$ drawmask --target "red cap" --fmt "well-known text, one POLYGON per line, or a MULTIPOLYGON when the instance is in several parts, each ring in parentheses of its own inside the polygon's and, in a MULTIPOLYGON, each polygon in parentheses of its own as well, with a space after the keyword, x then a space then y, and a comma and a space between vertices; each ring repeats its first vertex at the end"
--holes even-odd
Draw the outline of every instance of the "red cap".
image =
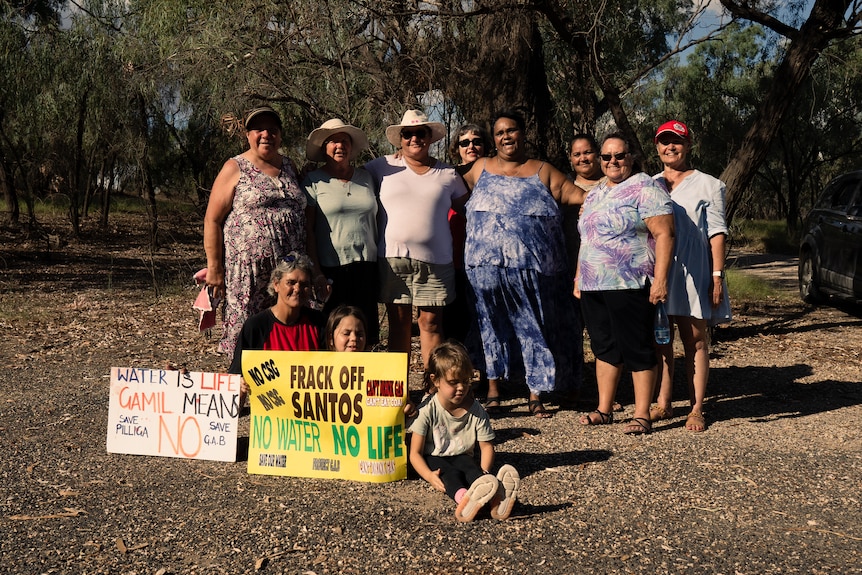
POLYGON ((687 141, 691 141, 691 135, 687 126, 683 123, 677 120, 671 120, 661 125, 657 130, 655 136, 655 140, 657 143, 659 135, 669 132, 678 135, 687 141))

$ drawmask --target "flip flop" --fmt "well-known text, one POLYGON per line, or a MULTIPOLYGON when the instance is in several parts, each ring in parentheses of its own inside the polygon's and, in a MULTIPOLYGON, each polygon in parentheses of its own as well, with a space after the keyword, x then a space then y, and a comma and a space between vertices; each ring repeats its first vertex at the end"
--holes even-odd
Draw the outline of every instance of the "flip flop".
POLYGON ((506 464, 501 467, 496 476, 499 483, 498 491, 491 503, 491 516, 496 519, 501 520, 505 520, 509 518, 515 502, 520 483, 520 478, 518 472, 513 466, 506 464))
POLYGON ((473 482, 457 507, 455 513, 456 519, 461 522, 469 522, 473 520, 480 509, 496 495, 499 487, 499 483, 496 477, 489 474, 481 476, 473 482))

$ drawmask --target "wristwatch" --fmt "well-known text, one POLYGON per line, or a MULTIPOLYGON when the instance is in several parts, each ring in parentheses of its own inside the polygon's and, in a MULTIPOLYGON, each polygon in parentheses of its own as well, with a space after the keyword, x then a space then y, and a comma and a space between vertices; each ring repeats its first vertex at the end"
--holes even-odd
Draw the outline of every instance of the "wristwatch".
POLYGON ((712 272, 712 276, 715 277, 724 278, 724 271, 722 270, 718 270, 720 271, 714 271, 712 272))

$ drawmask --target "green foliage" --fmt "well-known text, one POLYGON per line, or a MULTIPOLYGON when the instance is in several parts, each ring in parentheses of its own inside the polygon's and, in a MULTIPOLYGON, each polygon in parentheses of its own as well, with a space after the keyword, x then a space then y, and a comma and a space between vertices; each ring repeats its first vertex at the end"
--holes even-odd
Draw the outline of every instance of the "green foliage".
MULTIPOLYGON (((637 105, 649 110, 640 135, 642 141, 652 142, 655 127, 671 118, 680 119, 688 125, 695 137, 691 163, 702 171, 715 175, 720 174, 741 141, 750 121, 756 112, 763 83, 771 71, 773 60, 764 46, 766 34, 757 26, 730 25, 715 41, 697 46, 684 62, 674 61, 662 68, 662 76, 646 90, 637 105)), ((648 160, 651 174, 660 171, 661 165, 654 153, 648 160)))
MULTIPOLYGON (((622 98, 614 117, 628 121, 646 147, 650 172, 659 171, 651 145, 654 127, 672 116, 685 120, 696 133, 695 166, 714 175, 722 173, 756 114, 787 41, 751 22, 739 21, 675 58, 674 50, 699 34, 700 4, 684 0, 499 0, 443 0, 431 3, 408 0, 324 0, 308 2, 277 0, 89 0, 77 4, 59 26, 58 1, 0 3, 0 59, 5 79, 0 85, 0 150, 7 202, 23 201, 32 212, 35 201, 53 194, 66 195, 73 227, 97 205, 107 218, 113 193, 146 198, 155 223, 161 205, 154 192, 188 201, 202 210, 211 184, 225 159, 244 150, 245 141, 237 127, 245 109, 267 101, 284 116, 284 151, 302 166, 306 135, 326 119, 337 116, 366 130, 372 140, 371 156, 392 151, 382 132, 410 106, 423 106, 454 127, 465 121, 485 122, 498 107, 517 105, 527 111, 532 152, 565 167, 565 145, 574 132, 605 132, 613 128, 607 90, 622 98)), ((827 49, 815 65, 813 77, 743 203, 742 216, 785 220, 791 230, 826 179, 860 163, 860 102, 862 90, 862 36, 854 36, 827 49)), ((753 3, 798 25, 808 17, 806 1, 753 3)))
POLYGON ((735 249, 764 253, 785 254, 792 255, 798 253, 800 239, 798 232, 790 232, 787 227, 786 222, 779 220, 753 220, 740 218, 735 220, 730 227, 729 234, 730 246, 735 249))
MULTIPOLYGON (((632 94, 628 101, 632 108, 645 110, 639 132, 641 141, 651 141, 655 126, 671 118, 677 118, 687 123, 694 135, 692 166, 717 176, 724 171, 760 109, 762 97, 768 86, 775 68, 782 55, 780 38, 759 26, 735 23, 727 28, 715 41, 697 46, 684 61, 674 60, 662 67, 656 80, 639 93, 632 94)), ((823 186, 834 176, 858 167, 862 161, 862 112, 857 94, 862 93, 862 40, 858 36, 843 40, 830 47, 816 63, 805 89, 795 100, 788 121, 784 122, 767 161, 762 164, 754 183, 744 194, 739 213, 744 218, 775 219, 782 218, 792 234, 823 186)), ((649 173, 660 172, 661 164, 653 153, 647 162, 649 173)))
POLYGON ((737 304, 744 302, 761 302, 778 299, 788 301, 795 301, 799 297, 795 291, 789 292, 781 290, 766 280, 741 270, 730 268, 727 271, 727 283, 731 301, 737 304))

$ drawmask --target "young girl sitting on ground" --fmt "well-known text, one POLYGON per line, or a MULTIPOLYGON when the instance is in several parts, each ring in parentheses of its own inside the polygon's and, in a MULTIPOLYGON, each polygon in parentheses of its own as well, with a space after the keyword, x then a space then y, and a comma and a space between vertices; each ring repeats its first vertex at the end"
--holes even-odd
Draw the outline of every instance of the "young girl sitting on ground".
POLYGON ((439 345, 430 353, 428 366, 429 376, 434 388, 434 395, 420 408, 418 416, 411 426, 410 462, 418 474, 436 489, 446 493, 458 503, 455 514, 457 520, 464 522, 472 521, 478 512, 486 503, 491 502, 491 516, 498 519, 507 519, 513 507, 520 481, 517 471, 510 465, 502 465, 496 477, 489 473, 494 461, 493 432, 488 415, 470 391, 473 369, 466 350, 457 342, 449 341, 439 345), (481 461, 478 465, 472 453, 478 442, 481 461))

